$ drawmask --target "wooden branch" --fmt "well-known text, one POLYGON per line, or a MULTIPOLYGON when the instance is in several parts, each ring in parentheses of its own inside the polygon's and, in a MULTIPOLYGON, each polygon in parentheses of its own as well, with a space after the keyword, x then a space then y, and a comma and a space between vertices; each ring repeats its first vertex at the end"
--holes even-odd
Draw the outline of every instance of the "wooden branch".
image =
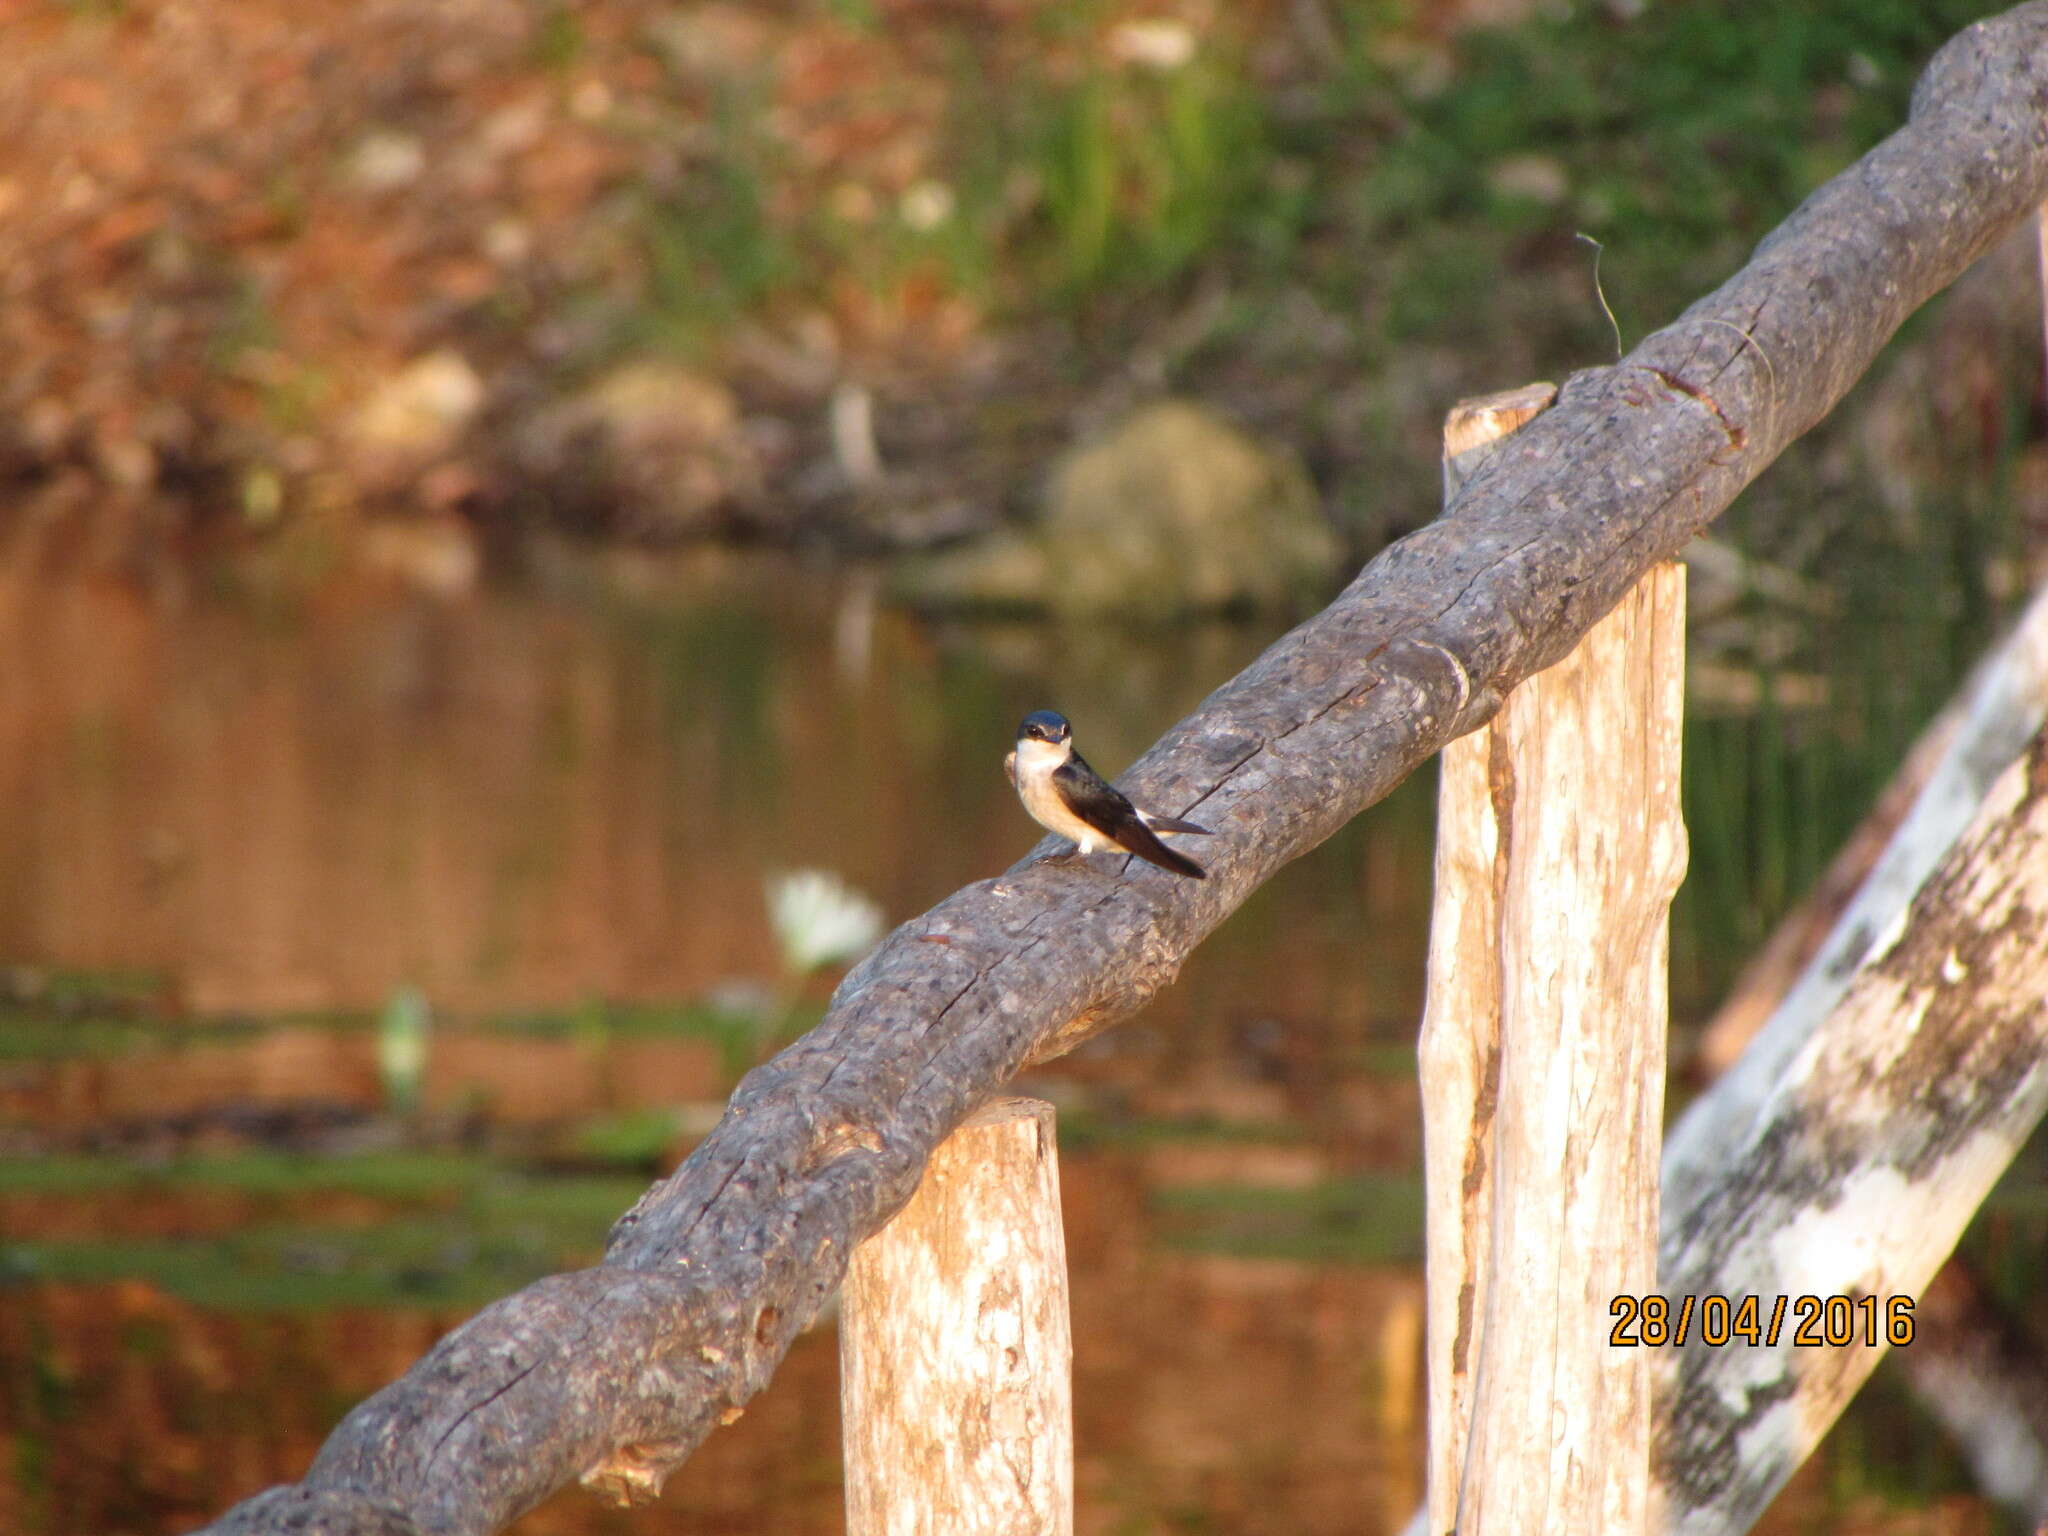
POLYGON ((843 1291, 840 1320, 848 1536, 1069 1536, 1073 1529, 1073 1454, 1068 1293, 1052 1104, 1008 1097, 978 1111, 936 1150, 914 1199, 882 1231, 855 1250, 843 1291))
MULTIPOLYGON (((1707 1028, 1696 1064, 1711 1076, 1726 1068, 1811 969, 1826 972, 1825 942, 1879 859, 1903 856, 1918 880, 1964 829, 1953 794, 1936 794, 1929 805, 1946 809, 1922 821, 1899 855, 1888 854, 1903 823, 1937 773, 1983 781, 2010 764, 2020 735, 2039 728, 2048 709, 2048 599, 2037 599, 1994 651, 1973 668, 1969 681, 1924 729, 1866 818, 1851 835, 1818 884, 1785 919, 1737 982, 1707 1028)), ((1958 1254, 1939 1270, 1918 1299, 1913 1344, 1901 1357, 1908 1382, 1925 1409, 1951 1432, 1977 1472, 1979 1487, 2031 1527, 2048 1520, 2048 1412, 2036 1390, 2048 1364, 2038 1344, 2013 1325, 1958 1254)), ((1884 911, 1865 914, 1865 925, 1888 928, 1901 919, 1911 893, 1885 882, 1897 894, 1884 911)), ((1828 989, 1805 985, 1800 996, 1838 998, 1846 978, 1828 989)), ((1796 1026, 1803 1039, 1824 1023, 1823 1017, 1807 1014, 1796 1026)), ((1710 1093, 1701 1113, 1717 1115, 1710 1093)))
POLYGON ((1811 1449, 1882 1355, 1890 1301, 1920 1294, 1997 1177, 2048 1106, 2048 734, 2037 735, 2024 756, 1998 777, 1968 830, 1940 863, 1893 932, 1880 940, 1824 1023, 1784 1063, 1752 1122, 1733 1132, 1721 1167, 1674 1195, 1668 1179, 1659 1287, 1670 1296, 1758 1296, 1766 1324, 1779 1297, 1875 1297, 1879 1344, 1866 1345, 1857 1311, 1857 1342, 1845 1347, 1795 1348, 1796 1313, 1790 1306, 1774 1343, 1712 1346, 1698 1339, 1658 1357, 1665 1378, 1656 1457, 1671 1530, 1692 1536, 1744 1531, 1811 1449))
POLYGON ((2043 588, 1973 679, 1953 728, 1914 803, 1835 922, 1830 934, 1741 1055, 1671 1129, 1666 1144, 1664 1183, 1667 1202, 1684 1204, 1696 1185, 1724 1175, 1729 1148, 1740 1145, 1776 1090, 1791 1059, 1830 1016, 1883 935, 1895 933, 1917 891, 1972 820, 1991 785, 2048 719, 2048 588, 2043 588))
POLYGON ((1698 1045, 1684 1072, 1696 1083, 1712 1082, 1732 1067, 1814 961, 1943 759, 1962 723, 1965 692, 1959 692, 1921 731, 1866 815, 1851 832, 1819 878, 1747 962, 1700 1033, 1698 1045))
MULTIPOLYGON (((1943 1254, 2041 1110, 2017 1075, 2032 1066, 2031 1048, 2013 1029, 2048 1032, 2038 975, 2048 969, 2040 920, 1994 872, 2043 857, 2023 844, 1991 861, 1981 850, 2025 834, 2024 817, 2042 818, 2032 799, 2009 800, 2014 777, 2026 769, 2011 733, 2030 718, 2040 730, 2042 646, 2048 645, 2048 596, 2041 597, 1979 669, 1957 709, 1959 735, 1936 778, 1990 779, 1987 798, 1945 848, 1914 856, 1937 865, 1889 913, 1880 942, 1864 944, 1828 1015, 1807 1017, 1765 1100, 1717 1082, 1687 1112, 1694 1155, 1681 1162, 1666 1145, 1659 1290, 1668 1298, 1760 1296, 1766 1322, 1775 1296, 1826 1295, 1844 1278, 1827 1267, 1851 1255, 1885 1263, 1893 1294, 1912 1296, 1915 1278, 1943 1254), (1979 990, 1940 998, 1923 1016, 1873 1021, 1867 994, 1907 956, 1941 956, 1944 981, 1967 963, 1970 988, 2012 982, 2020 1006, 2036 1010, 2030 1025, 1979 990), (1957 944, 1957 934, 2014 931, 2034 948, 1981 963, 1982 945, 1957 944), (1858 1087, 1855 1052, 1874 1045, 1915 1055, 1858 1087), (1957 1170, 1943 1137, 1975 1134, 1984 1163, 1957 1170), (1907 1203, 1897 1208, 1867 1192, 1896 1178, 1907 1203), (1942 1205, 1941 1222, 1923 1221, 1921 1201, 1942 1205), (1724 1139, 1718 1163, 1709 1153, 1715 1136, 1724 1139)), ((1667 1529, 1692 1533, 1742 1531, 1820 1438, 1876 1358, 1854 1365, 1851 1381, 1798 1376, 1779 1351, 1766 1356, 1745 1342, 1691 1349, 1663 1362, 1657 1476, 1667 1529), (1670 1422, 1672 1403, 1689 1406, 1689 1428, 1670 1422), (1757 1377, 1728 1381, 1748 1364, 1757 1377)), ((1982 1426, 1986 1394, 2005 1382, 1986 1377, 1974 1402, 1960 1405, 1958 1427, 1982 1426)), ((1916 1341, 1909 1365, 1941 1354, 1939 1333, 1930 1348, 1916 1341)), ((1944 1303, 1935 1316, 1953 1335, 1958 1308, 1944 1303)), ((1936 805, 1953 804, 1955 782, 1930 791, 1936 805)), ((2026 1438, 2017 1417, 2000 1446, 2026 1438)), ((1914 811, 1929 826, 1950 812, 1914 811)), ((1418 1511, 1409 1536, 1429 1530, 1418 1511)))
MULTIPOLYGON (((2042 591, 1919 735, 1863 820, 1847 838, 1825 872, 1751 959, 1705 1027, 1691 1072, 1699 1081, 1715 1081, 1738 1061, 1750 1043, 1769 1023, 1775 1034, 1802 1039, 1838 997, 1871 935, 1888 929, 1938 859, 1961 833, 1989 785, 2048 717, 2048 589, 2042 591), (1794 1016, 1771 1023, 1795 992, 1799 999, 1794 1016)), ((1695 1142, 1709 1159, 1718 1127, 1695 1142)), ((1768 1071, 1753 1073, 1751 1081, 1768 1081, 1768 1071)), ((1773 1047, 1773 1059, 1781 1059, 1788 1046, 1773 1047)))
POLYGON ((2048 0, 2037 0, 1965 31, 1940 50, 1919 83, 1909 124, 1807 200, 1730 281, 1614 366, 1577 375, 1437 521, 1384 551, 1327 610, 1283 638, 1165 737, 1126 777, 1142 801, 1210 825, 1212 878, 1198 884, 1146 869, 1028 864, 962 891, 898 931, 845 981, 820 1027, 742 1081, 722 1122, 682 1167, 621 1218, 600 1268, 549 1278, 483 1310, 342 1421, 300 1484, 258 1495, 216 1523, 218 1532, 390 1530, 468 1536, 494 1531, 573 1477, 619 1498, 649 1497, 713 1427, 738 1413, 839 1282, 851 1250, 911 1196, 933 1147, 1015 1072, 1125 1018, 1171 980, 1188 951, 1285 863, 1314 847, 1448 741, 1484 723, 1512 687, 1558 659, 1657 562, 1670 556, 1846 391, 1905 317, 2048 197, 2048 0))
POLYGON ((1644 1350, 1610 1348, 1610 1301, 1654 1290, 1668 979, 1668 912, 1686 861, 1678 798, 1684 671, 1684 569, 1673 561, 1657 568, 1563 661, 1520 686, 1490 725, 1445 749, 1440 783, 1436 907, 1421 1058, 1429 1197, 1430 1529, 1468 1536, 1539 1529, 1643 1532, 1650 1521, 1650 1361, 1644 1350))

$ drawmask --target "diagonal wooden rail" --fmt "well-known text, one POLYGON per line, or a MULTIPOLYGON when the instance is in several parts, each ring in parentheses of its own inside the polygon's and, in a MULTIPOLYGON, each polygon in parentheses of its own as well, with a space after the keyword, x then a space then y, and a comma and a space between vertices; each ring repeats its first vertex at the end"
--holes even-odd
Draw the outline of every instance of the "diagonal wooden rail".
POLYGON ((1313 848, 1448 741, 1487 720, 1512 686, 1559 658, 1658 561, 1672 555, 1849 388, 1904 319, 2048 196, 2048 0, 2036 0, 1958 34, 1929 63, 1906 126, 1808 199, 1733 278, 1614 366, 1583 373, 1460 494, 1440 520, 1384 551, 1326 610, 1282 638, 1161 740, 1128 775, 1140 799, 1210 825, 1213 879, 1189 883, 1149 869, 1021 864, 906 923, 845 981, 820 1027, 743 1080, 720 1124, 684 1165, 620 1219, 600 1267, 545 1279, 485 1309, 341 1421, 301 1483, 263 1493, 225 1514, 212 1531, 486 1534, 573 1478, 619 1498, 647 1497, 714 1427, 735 1418, 839 1282, 852 1249, 908 1198, 933 1147, 1016 1071, 1126 1017, 1172 979, 1186 954, 1281 866, 1313 848))

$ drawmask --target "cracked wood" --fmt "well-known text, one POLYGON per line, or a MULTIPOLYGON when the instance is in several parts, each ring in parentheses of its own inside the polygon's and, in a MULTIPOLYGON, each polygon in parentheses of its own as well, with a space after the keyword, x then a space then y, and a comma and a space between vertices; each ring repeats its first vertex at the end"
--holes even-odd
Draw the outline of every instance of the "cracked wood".
POLYGON ((1036 1099, 1005 1098, 976 1112, 935 1152, 913 1201, 854 1255, 842 1294, 840 1331, 848 1536, 1070 1536, 1074 1526, 1070 1315, 1052 1105, 1036 1099))
POLYGON ((1686 862, 1678 795, 1684 668, 1684 569, 1673 561, 1650 573, 1568 658, 1518 688, 1493 722, 1443 753, 1428 994, 1420 1044, 1426 1163, 1430 1421, 1428 1530, 1469 1535, 1540 1528, 1638 1533, 1649 1528, 1650 1363, 1642 1351, 1609 1348, 1609 1300, 1653 1290, 1667 1006, 1668 911, 1686 862))

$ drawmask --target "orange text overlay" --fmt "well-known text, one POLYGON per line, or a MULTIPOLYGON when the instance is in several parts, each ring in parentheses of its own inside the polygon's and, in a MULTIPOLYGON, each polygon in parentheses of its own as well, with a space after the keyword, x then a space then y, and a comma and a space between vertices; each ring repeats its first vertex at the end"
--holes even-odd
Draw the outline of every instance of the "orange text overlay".
POLYGON ((1801 1348, 1839 1348, 1852 1346, 1910 1345, 1915 1337, 1912 1297, 1784 1295, 1731 1297, 1717 1294, 1673 1296, 1623 1294, 1612 1299, 1609 1314, 1616 1320, 1608 1338, 1610 1345, 1621 1347, 1683 1346, 1692 1342, 1717 1347, 1739 1344, 1776 1348, 1782 1341, 1801 1348))

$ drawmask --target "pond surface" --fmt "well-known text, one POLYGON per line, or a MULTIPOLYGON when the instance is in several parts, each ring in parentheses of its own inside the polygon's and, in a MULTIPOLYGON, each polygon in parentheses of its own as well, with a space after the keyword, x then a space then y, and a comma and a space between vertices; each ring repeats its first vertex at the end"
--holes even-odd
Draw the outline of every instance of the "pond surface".
MULTIPOLYGON (((1134 634, 926 625, 878 606, 865 579, 736 562, 630 591, 579 582, 449 606, 360 597, 280 613, 225 597, 166 607, 120 589, 16 587, 0 595, 0 1414, 0 1528, 31 1536, 184 1530, 266 1484, 298 1477, 335 1419, 483 1301, 550 1270, 594 1260, 611 1218, 702 1134, 741 1069, 815 1014, 835 975, 785 975, 761 891, 777 871, 829 869, 900 921, 1019 857, 1037 839, 999 771, 1016 720, 1030 707, 1060 707, 1096 765, 1112 775, 1279 633, 1277 624, 1134 634), (433 1017, 416 1083, 393 1075, 392 1035, 422 1005, 433 1017)), ((1419 1204, 1414 1058, 1430 875, 1432 782, 1426 773, 1282 875, 1208 941, 1153 1008, 1027 1084, 1059 1103, 1077 1347, 1078 1495, 1085 1533, 1394 1531, 1421 1496, 1419 1204)), ((567 1493, 521 1522, 519 1532, 839 1530, 835 1336, 829 1319, 798 1343, 773 1385, 679 1475, 659 1507, 623 1517, 567 1493)), ((1773 1530, 1989 1529, 1954 1457, 1922 1445, 1897 1469, 1913 1420, 1883 1381, 1772 1513, 1773 1530)), ((1705 1007, 1705 981, 1680 982, 1681 1013, 1705 1007)))

